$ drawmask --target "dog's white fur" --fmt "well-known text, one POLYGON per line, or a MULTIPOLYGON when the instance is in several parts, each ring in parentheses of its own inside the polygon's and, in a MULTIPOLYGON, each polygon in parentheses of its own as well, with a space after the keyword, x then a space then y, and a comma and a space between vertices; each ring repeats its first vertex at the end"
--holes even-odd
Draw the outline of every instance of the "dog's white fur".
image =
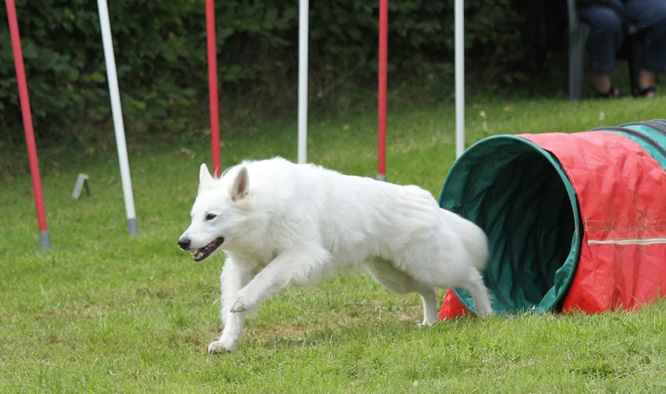
POLYGON ((203 247, 218 237, 225 237, 222 246, 227 255, 221 276, 221 314, 224 327, 220 339, 209 344, 209 353, 234 350, 242 333, 246 312, 257 309, 261 303, 289 284, 307 285, 324 276, 346 269, 365 269, 381 284, 398 293, 417 292, 422 298, 424 313, 423 325, 431 325, 437 321, 438 306, 435 291, 436 287, 458 287, 466 289, 472 295, 479 315, 484 317, 492 314, 488 291, 483 283, 481 274, 488 257, 487 239, 483 231, 473 223, 451 212, 441 209, 430 194, 417 186, 401 186, 361 177, 345 175, 313 165, 297 165, 280 158, 261 161, 247 161, 229 169, 221 179, 213 179, 205 165, 201 166, 199 191, 191 212, 192 222, 180 239, 190 239, 190 250, 203 247))

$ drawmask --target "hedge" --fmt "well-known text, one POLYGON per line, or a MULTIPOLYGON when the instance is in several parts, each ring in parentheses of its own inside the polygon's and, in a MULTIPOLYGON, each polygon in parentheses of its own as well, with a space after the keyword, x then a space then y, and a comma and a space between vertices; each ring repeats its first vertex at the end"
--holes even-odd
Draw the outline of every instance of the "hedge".
MULTIPOLYGON (((163 1, 141 0, 114 0, 109 6, 125 118, 134 128, 148 132, 165 128, 176 130, 187 129, 193 118, 206 113, 207 108, 201 105, 207 91, 204 1, 200 0, 163 1)), ((91 0, 17 0, 17 7, 30 94, 38 136, 45 138, 67 134, 67 124, 79 121, 104 121, 110 118, 108 97, 96 2, 91 0)), ((219 79, 224 93, 260 95, 266 101, 292 105, 295 100, 296 89, 298 30, 298 1, 276 2, 267 0, 227 1, 216 3, 219 79)), ((375 84, 378 1, 339 0, 312 3, 310 10, 311 85, 315 86, 375 84)), ((453 57, 453 1, 393 0, 389 9, 389 71, 406 75, 440 69, 451 64, 453 57)), ((466 3, 466 41, 469 69, 482 78, 496 80, 507 76, 522 57, 522 34, 523 12, 509 0, 481 0, 466 3)), ((21 140, 14 131, 21 124, 13 60, 8 28, 0 28, 0 130, 0 140, 21 140)), ((6 10, 1 8, 0 20, 6 21, 6 10)))

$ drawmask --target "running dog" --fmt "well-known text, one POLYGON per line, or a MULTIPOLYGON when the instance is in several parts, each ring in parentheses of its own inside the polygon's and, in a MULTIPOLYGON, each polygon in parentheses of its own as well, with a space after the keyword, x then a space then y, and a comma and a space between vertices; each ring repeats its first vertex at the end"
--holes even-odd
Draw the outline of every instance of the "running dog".
POLYGON ((488 258, 487 237, 478 226, 456 214, 440 208, 430 193, 416 186, 402 186, 362 177, 346 175, 314 165, 294 164, 281 158, 259 161, 247 161, 229 169, 220 179, 213 179, 205 165, 201 166, 198 193, 191 212, 192 223, 177 241, 183 250, 193 250, 192 258, 198 262, 205 260, 220 248, 226 251, 226 259, 221 276, 221 315, 224 328, 220 338, 208 346, 208 353, 231 351, 236 348, 243 329, 246 314, 259 308, 261 304, 287 285, 308 285, 325 276, 349 269, 364 269, 380 284, 398 293, 416 292, 421 296, 424 313, 423 325, 433 325, 437 320, 438 305, 436 287, 458 287, 467 290, 472 296, 479 316, 486 317, 493 313, 489 296, 481 275, 488 258))

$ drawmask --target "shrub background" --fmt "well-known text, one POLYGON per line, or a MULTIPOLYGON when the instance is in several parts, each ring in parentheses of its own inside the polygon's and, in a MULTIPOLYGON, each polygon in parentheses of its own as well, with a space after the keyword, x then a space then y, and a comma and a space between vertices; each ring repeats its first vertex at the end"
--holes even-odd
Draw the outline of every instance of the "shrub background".
MULTIPOLYGON (((125 120, 135 132, 152 134, 167 129, 173 132, 189 129, 193 121, 207 117, 207 81, 204 0, 161 1, 141 0, 114 0, 109 7, 125 120)), ((38 138, 54 141, 68 137, 70 122, 104 122, 111 118, 96 1, 87 0, 17 0, 17 8, 32 107, 38 138)), ((218 59, 223 111, 228 98, 244 97, 265 113, 281 114, 293 108, 296 98, 298 27, 298 1, 276 2, 268 0, 218 1, 216 5, 218 59)), ((344 92, 376 84, 377 30, 378 1, 339 0, 314 2, 310 5, 310 58, 311 102, 333 90, 344 92)), ((410 0, 389 2, 389 70, 393 75, 421 76, 433 74, 451 79, 453 70, 453 1, 410 0)), ((466 3, 466 22, 467 71, 477 79, 489 82, 510 82, 518 75, 514 67, 523 57, 522 34, 526 1, 481 0, 466 3)), ((15 144, 22 141, 21 122, 9 31, 5 24, 0 32, 0 140, 15 144)), ((7 21, 5 7, 0 7, 0 20, 7 21)))

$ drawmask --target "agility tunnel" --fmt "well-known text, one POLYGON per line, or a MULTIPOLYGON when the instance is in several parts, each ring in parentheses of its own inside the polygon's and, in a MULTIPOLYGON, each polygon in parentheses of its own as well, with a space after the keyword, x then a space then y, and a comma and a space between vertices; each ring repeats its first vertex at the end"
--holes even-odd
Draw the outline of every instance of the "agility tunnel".
MULTIPOLYGON (((493 297, 493 308, 496 313, 563 311, 579 310, 591 313, 620 308, 633 309, 666 295, 666 120, 655 120, 570 134, 559 133, 493 136, 471 146, 454 164, 444 183, 439 200, 439 205, 477 223, 488 235, 491 256, 483 278, 493 297)), ((451 289, 446 293, 439 315, 440 319, 450 319, 475 311, 471 297, 463 289, 451 289)))

